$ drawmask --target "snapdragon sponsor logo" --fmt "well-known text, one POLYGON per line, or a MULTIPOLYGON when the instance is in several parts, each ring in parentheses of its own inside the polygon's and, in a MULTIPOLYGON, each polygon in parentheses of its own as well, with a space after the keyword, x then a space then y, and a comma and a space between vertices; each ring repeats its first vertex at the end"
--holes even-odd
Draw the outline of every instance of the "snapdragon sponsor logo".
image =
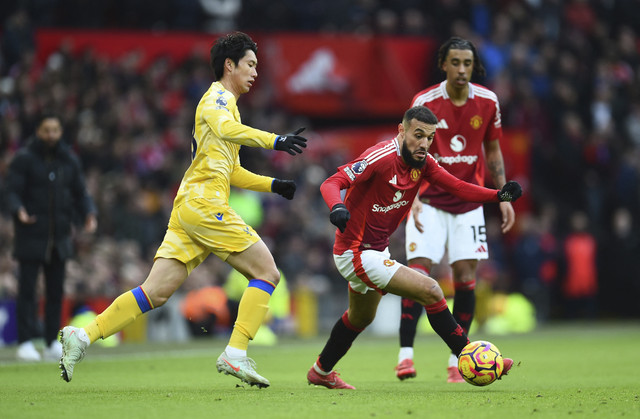
POLYGON ((379 212, 386 213, 392 210, 400 208, 406 205, 410 202, 403 199, 404 191, 396 191, 393 198, 393 204, 386 206, 382 206, 378 204, 374 204, 372 208, 372 212, 379 212))
POLYGON ((463 151, 466 147, 467 142, 465 138, 461 135, 456 135, 451 138, 450 142, 450 146, 451 150, 457 153, 459 153, 463 151))
POLYGON ((386 213, 393 210, 398 209, 409 204, 409 201, 405 200, 401 200, 401 201, 396 202, 393 204, 386 206, 382 206, 378 204, 374 204, 372 208, 372 212, 375 212, 386 213))
POLYGON ((450 164, 448 165, 459 163, 465 163, 471 165, 476 163, 479 157, 475 155, 468 155, 446 156, 441 156, 436 153, 433 157, 441 164, 450 164))

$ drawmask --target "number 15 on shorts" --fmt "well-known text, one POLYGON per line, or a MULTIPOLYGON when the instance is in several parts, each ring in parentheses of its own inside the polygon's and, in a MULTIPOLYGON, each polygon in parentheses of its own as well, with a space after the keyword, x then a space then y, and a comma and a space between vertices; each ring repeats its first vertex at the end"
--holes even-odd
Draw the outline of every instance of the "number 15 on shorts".
POLYGON ((474 242, 479 243, 486 243, 486 226, 484 225, 480 225, 476 226, 471 226, 471 227, 473 234, 473 238, 474 242))

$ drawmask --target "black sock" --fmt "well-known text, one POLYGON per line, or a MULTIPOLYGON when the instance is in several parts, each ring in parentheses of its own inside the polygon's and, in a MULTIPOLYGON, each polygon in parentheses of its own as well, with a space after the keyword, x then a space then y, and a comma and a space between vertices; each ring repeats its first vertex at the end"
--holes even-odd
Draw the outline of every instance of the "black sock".
MULTIPOLYGON (((423 310, 423 306, 408 298, 402 298, 401 307, 401 318, 399 331, 400 347, 413 347, 416 334, 418 321, 423 310)), ((413 263, 408 265, 408 267, 428 277, 429 273, 425 267, 420 264, 413 263)))
POLYGON ((323 371, 328 372, 332 371, 337 362, 347 353, 353 342, 364 329, 358 329, 353 327, 349 322, 347 312, 345 312, 341 318, 337 321, 332 330, 329 338, 318 359, 318 365, 323 371))
POLYGON ((413 347, 416 334, 417 326, 420 316, 423 311, 423 306, 415 301, 406 298, 402 298, 400 328, 399 327, 400 345, 402 347, 413 347))
POLYGON ((451 350, 454 355, 458 356, 462 350, 469 342, 466 334, 462 328, 455 320, 449 310, 445 299, 443 298, 440 302, 426 306, 425 307, 429 321, 433 329, 444 341, 451 350))
POLYGON ((455 284, 455 293, 453 309, 453 314, 454 318, 467 334, 469 333, 470 326, 473 320, 476 300, 475 297, 475 281, 464 283, 459 285, 455 284))

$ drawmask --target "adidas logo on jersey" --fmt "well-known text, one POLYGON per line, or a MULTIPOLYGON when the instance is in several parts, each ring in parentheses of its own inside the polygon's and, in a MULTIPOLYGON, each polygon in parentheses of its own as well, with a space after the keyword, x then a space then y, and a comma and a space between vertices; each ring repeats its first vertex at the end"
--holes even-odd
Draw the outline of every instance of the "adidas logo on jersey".
POLYGON ((475 253, 486 253, 487 251, 486 247, 483 245, 479 245, 481 246, 477 249, 475 253))
POLYGON ((397 177, 395 174, 389 182, 390 184, 397 185, 397 177))
POLYGON ((436 125, 436 128, 439 129, 449 129, 448 124, 447 124, 445 119, 441 119, 436 125))

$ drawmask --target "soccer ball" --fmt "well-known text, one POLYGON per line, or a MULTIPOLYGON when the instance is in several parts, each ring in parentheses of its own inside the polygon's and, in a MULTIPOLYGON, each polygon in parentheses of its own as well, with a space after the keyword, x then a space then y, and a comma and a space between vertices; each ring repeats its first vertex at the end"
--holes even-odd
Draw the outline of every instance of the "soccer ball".
POLYGON ((471 384, 478 386, 485 386, 492 383, 501 376, 504 366, 503 358, 499 349, 491 343, 486 341, 474 341, 464 347, 458 358, 458 369, 464 380, 471 384))

